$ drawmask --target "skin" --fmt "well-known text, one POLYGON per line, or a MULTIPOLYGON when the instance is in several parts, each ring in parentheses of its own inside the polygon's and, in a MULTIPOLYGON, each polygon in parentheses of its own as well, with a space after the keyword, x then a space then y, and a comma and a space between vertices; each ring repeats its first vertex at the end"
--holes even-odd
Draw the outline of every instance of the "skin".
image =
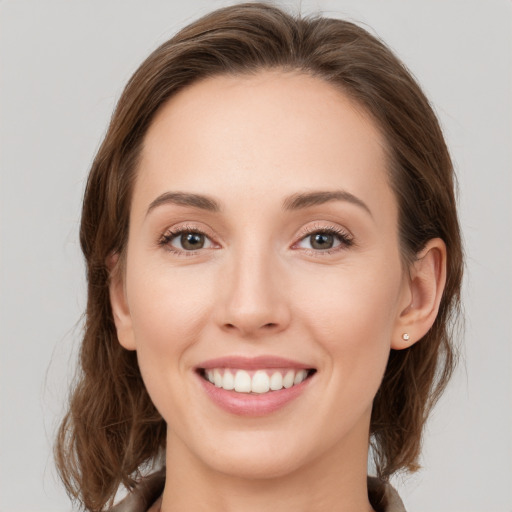
POLYGON ((445 248, 441 240, 432 240, 410 268, 403 268, 399 247, 396 200, 388 182, 383 136, 367 114, 335 87, 309 75, 267 71, 248 77, 217 77, 193 84, 173 97, 158 113, 147 133, 133 194, 125 268, 111 284, 111 298, 119 339, 126 349, 135 350, 149 394, 168 425, 167 452, 167 481, 160 510, 257 511, 371 511, 366 488, 368 436, 372 402, 380 384, 390 349, 404 349, 425 335, 435 318, 445 277, 445 248), (243 356, 275 355, 300 361, 317 370, 303 394, 283 408, 263 417, 241 417, 222 410, 204 393, 196 374, 197 365, 206 360, 230 355, 243 356), (314 191, 347 191, 366 206, 343 197, 296 210, 282 207, 291 197, 314 191), (219 203, 219 212, 165 201, 151 208, 151 204, 168 191, 205 195, 219 203), (203 249, 188 251, 168 231, 201 231, 207 235, 203 249), (313 248, 311 231, 339 230, 331 251, 313 248))

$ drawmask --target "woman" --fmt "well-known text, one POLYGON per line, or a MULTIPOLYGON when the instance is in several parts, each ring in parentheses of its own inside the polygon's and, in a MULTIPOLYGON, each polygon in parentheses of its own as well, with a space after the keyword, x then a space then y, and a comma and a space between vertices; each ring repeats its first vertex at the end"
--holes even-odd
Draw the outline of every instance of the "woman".
POLYGON ((405 509, 387 480, 396 470, 416 470, 423 424, 453 370, 451 328, 458 306, 462 269, 462 251, 455 204, 452 165, 436 117, 418 86, 395 56, 379 41, 354 24, 338 20, 294 18, 267 4, 245 4, 218 10, 182 30, 149 57, 129 81, 92 167, 85 195, 80 239, 87 264, 88 298, 80 377, 58 437, 56 456, 66 488, 89 510, 101 510, 113 501, 121 483, 132 491, 117 511, 227 510, 394 511, 405 509), (367 478, 367 456, 371 444, 378 478, 367 478), (164 469, 140 480, 160 463, 164 469))

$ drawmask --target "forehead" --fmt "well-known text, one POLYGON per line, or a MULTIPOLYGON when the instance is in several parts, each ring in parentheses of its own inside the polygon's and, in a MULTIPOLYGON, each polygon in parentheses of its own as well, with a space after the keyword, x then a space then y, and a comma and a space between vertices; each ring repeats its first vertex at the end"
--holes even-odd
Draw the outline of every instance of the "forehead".
POLYGON ((341 188, 365 197, 369 201, 382 201, 383 194, 393 201, 387 178, 386 154, 384 140, 377 126, 366 112, 338 88, 318 78, 303 74, 287 72, 266 71, 250 76, 218 76, 195 83, 176 94, 158 112, 145 137, 135 194, 147 196, 147 200, 167 189, 231 197, 242 194, 287 195, 306 190, 341 188), (267 190, 269 182, 273 188, 267 190))

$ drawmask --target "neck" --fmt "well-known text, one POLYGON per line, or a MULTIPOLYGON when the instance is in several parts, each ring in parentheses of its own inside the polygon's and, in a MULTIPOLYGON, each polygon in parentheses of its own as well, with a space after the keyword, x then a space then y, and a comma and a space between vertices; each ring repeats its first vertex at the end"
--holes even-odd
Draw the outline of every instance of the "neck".
POLYGON ((175 512, 189 510, 200 512, 253 512, 270 509, 274 512, 370 512, 372 508, 368 500, 366 473, 367 473, 367 438, 357 443, 348 443, 345 450, 335 449, 318 457, 303 467, 279 476, 268 478, 240 478, 234 471, 230 474, 220 472, 199 462, 177 439, 168 439, 166 484, 160 512, 175 512))

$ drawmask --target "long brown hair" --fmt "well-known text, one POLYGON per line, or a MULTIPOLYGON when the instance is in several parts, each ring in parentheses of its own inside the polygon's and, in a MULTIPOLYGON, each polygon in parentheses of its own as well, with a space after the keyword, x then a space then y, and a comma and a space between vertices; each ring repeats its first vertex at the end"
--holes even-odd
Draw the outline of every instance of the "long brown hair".
POLYGON ((463 260, 454 189, 453 167, 436 116, 417 83, 404 66, 381 41, 353 23, 336 19, 294 17, 269 4, 249 3, 220 9, 191 24, 152 53, 131 78, 118 103, 106 135, 90 171, 83 204, 80 239, 87 266, 88 298, 78 374, 70 399, 69 410, 60 427, 55 450, 57 464, 68 492, 89 510, 98 511, 111 501, 121 483, 130 488, 138 477, 141 465, 154 459, 165 445, 166 425, 149 398, 140 374, 135 353, 124 350, 118 341, 110 307, 108 258, 116 253, 122 256, 126 248, 132 186, 144 136, 156 112, 175 92, 203 78, 225 74, 237 75, 254 73, 264 69, 296 70, 313 75, 338 87, 362 106, 378 124, 388 144, 390 181, 399 205, 399 230, 404 261, 411 261, 430 239, 438 236, 446 243, 448 255, 447 281, 437 320, 423 339, 406 350, 392 351, 383 380, 374 402, 370 431, 378 475, 384 480, 399 469, 416 470, 423 427, 429 412, 447 383, 454 366, 453 327, 458 316, 463 260))

